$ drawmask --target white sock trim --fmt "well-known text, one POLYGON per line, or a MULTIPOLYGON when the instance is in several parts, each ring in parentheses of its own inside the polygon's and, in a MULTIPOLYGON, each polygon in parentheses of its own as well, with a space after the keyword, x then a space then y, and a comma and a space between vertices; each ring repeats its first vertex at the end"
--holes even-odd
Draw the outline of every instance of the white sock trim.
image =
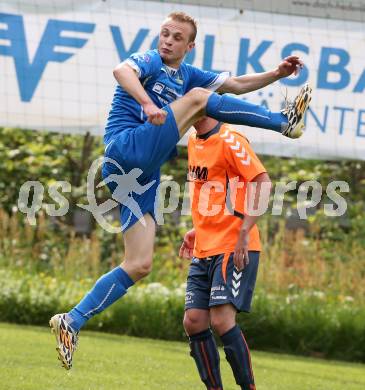
POLYGON ((259 117, 266 119, 270 119, 270 117, 262 115, 256 113, 241 111, 219 111, 219 113, 226 114, 244 114, 251 115, 259 117))
POLYGON ((89 318, 90 314, 96 311, 103 305, 110 295, 112 291, 116 285, 114 282, 111 287, 107 293, 105 297, 99 305, 95 308, 91 310, 87 313, 82 316, 89 318))

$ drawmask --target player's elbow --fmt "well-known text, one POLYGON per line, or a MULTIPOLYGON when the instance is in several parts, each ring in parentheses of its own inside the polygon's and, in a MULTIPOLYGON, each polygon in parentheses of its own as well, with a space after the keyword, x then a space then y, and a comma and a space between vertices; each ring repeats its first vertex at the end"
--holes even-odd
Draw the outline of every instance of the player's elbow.
POLYGON ((271 184, 272 183, 270 178, 267 172, 265 172, 261 174, 261 178, 262 182, 266 182, 271 184))
POLYGON ((272 189, 272 183, 270 178, 267 172, 263 172, 254 178, 251 182, 251 183, 255 183, 255 185, 259 185, 260 186, 262 190, 264 190, 266 194, 270 194, 272 189))
POLYGON ((270 178, 267 172, 262 172, 264 173, 261 173, 255 177, 253 181, 256 182, 260 183, 261 182, 272 183, 270 178))
POLYGON ((117 81, 119 81, 125 77, 128 77, 128 74, 132 71, 133 73, 133 71, 129 65, 128 65, 124 62, 122 62, 113 69, 113 75, 117 81))
POLYGON ((264 182, 267 187, 269 192, 271 192, 272 186, 272 182, 268 174, 268 173, 264 172, 266 173, 263 173, 261 179, 263 184, 264 182))
POLYGON ((237 94, 235 95, 239 95, 245 93, 247 92, 244 89, 244 87, 240 81, 237 77, 232 77, 232 81, 231 82, 232 86, 231 87, 232 93, 237 94))
POLYGON ((117 79, 122 75, 124 66, 122 62, 121 64, 117 65, 113 70, 113 76, 117 79))

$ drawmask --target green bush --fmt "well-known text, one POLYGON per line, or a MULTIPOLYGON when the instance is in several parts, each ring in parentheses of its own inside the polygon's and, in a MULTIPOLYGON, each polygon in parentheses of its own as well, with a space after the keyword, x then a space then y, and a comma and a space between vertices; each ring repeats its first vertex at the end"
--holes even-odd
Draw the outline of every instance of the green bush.
POLYGON ((350 299, 344 302, 334 302, 333 297, 327 298, 323 292, 315 292, 283 296, 266 295, 262 292, 257 294, 254 301, 252 314, 240 319, 241 324, 245 330, 253 348, 275 350, 321 357, 328 357, 343 360, 365 361, 365 309, 350 299))
MULTIPOLYGON (((365 362, 365 308, 350 299, 340 302, 328 301, 324 293, 318 292, 293 294, 285 296, 266 294, 262 291, 256 291, 252 313, 239 315, 239 322, 245 332, 251 346, 256 349, 269 350, 365 362)), ((100 315, 95 317, 87 324, 87 328, 137 336, 173 340, 185 340, 182 322, 184 303, 184 286, 174 289, 169 289, 158 283, 152 283, 135 287, 121 300, 100 315)), ((30 324, 47 324, 52 314, 69 310, 84 294, 93 285, 91 280, 72 282, 59 281, 44 274, 34 275, 25 274, 21 275, 5 270, 0 270, 0 321, 30 324)))

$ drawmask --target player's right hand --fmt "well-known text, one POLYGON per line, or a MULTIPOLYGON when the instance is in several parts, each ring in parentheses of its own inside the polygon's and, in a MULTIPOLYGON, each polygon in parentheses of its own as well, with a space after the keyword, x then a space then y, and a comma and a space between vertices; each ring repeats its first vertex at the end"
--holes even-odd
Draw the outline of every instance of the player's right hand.
POLYGON ((287 77, 291 75, 292 74, 297 75, 304 66, 304 63, 298 56, 292 55, 283 59, 281 63, 279 64, 277 69, 280 76, 281 77, 287 77))
POLYGON ((195 229, 192 229, 185 234, 183 243, 182 244, 179 251, 179 256, 183 258, 190 259, 191 257, 192 259, 195 240, 195 229))
POLYGON ((244 269, 249 263, 248 245, 249 241, 249 233, 243 230, 240 230, 239 238, 235 247, 233 259, 234 264, 238 271, 240 271, 244 269))
POLYGON ((154 104, 151 102, 152 103, 145 104, 143 107, 144 113, 145 113, 147 117, 147 121, 155 125, 161 125, 165 122, 167 114, 167 112, 159 108, 154 104))

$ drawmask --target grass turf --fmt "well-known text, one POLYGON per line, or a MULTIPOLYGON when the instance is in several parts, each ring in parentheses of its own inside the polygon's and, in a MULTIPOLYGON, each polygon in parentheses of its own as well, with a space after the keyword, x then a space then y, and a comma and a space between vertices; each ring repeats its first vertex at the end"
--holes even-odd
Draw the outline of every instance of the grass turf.
MULTIPOLYGON (((188 356, 188 345, 184 343, 144 339, 86 331, 82 332, 79 350, 75 353, 74 368, 70 371, 64 370, 57 359, 54 337, 48 328, 4 324, 0 324, 0 389, 13 390, 57 390, 121 390, 182 390, 205 389, 198 377, 193 360, 188 356)), ((258 390, 343 390, 365 390, 365 365, 353 364, 254 351, 252 355, 253 365, 258 390)), ((234 382, 230 368, 224 358, 224 354, 221 349, 222 375, 226 390, 238 389, 234 382)))

